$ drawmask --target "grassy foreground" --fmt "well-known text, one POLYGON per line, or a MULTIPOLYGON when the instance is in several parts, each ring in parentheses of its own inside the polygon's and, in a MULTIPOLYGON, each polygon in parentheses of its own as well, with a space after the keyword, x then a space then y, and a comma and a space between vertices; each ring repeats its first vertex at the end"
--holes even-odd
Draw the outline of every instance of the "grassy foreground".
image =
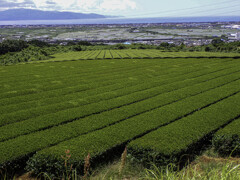
POLYGON ((167 180, 193 180, 197 179, 202 180, 228 180, 226 179, 232 180, 236 180, 240 179, 240 159, 234 158, 227 158, 213 157, 206 155, 201 156, 189 165, 183 169, 179 171, 174 171, 175 167, 171 164, 165 168, 160 168, 154 165, 150 169, 146 169, 140 165, 132 165, 131 163, 127 162, 122 173, 119 175, 119 169, 121 166, 121 161, 116 161, 116 162, 105 167, 98 171, 89 178, 94 180, 107 179, 138 179, 167 180))
POLYGON ((55 179, 78 180, 86 179, 95 180, 105 180, 103 179, 112 180, 118 180, 122 179, 126 180, 130 179, 137 180, 139 179, 144 180, 205 180, 240 180, 240 158, 234 158, 230 157, 226 158, 219 157, 213 150, 208 150, 200 156, 194 161, 190 163, 184 168, 180 170, 176 170, 176 167, 170 163, 167 167, 161 168, 153 164, 152 164, 150 169, 145 168, 140 164, 136 164, 126 152, 123 152, 121 159, 116 159, 108 164, 103 165, 91 171, 91 175, 89 175, 88 170, 90 170, 90 163, 84 170, 86 174, 84 175, 80 172, 75 171, 68 162, 69 159, 65 159, 66 170, 65 174, 61 177, 56 178, 52 178, 47 174, 44 173, 40 174, 36 177, 32 177, 30 173, 25 174, 20 176, 16 176, 8 178, 2 174, 1 179, 6 180, 10 179, 23 180, 27 179, 30 180, 40 179, 51 180, 55 179))

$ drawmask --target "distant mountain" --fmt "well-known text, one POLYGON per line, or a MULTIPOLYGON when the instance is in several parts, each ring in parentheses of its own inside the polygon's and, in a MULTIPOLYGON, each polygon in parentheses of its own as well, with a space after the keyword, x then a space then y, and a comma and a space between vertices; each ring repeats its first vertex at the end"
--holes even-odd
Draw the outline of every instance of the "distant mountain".
POLYGON ((90 19, 107 18, 107 16, 96 14, 91 13, 91 14, 78 13, 68 12, 50 11, 46 11, 27 9, 10 9, 12 10, 0 11, 0 21, 6 21, 25 20, 59 20, 78 19, 90 19))

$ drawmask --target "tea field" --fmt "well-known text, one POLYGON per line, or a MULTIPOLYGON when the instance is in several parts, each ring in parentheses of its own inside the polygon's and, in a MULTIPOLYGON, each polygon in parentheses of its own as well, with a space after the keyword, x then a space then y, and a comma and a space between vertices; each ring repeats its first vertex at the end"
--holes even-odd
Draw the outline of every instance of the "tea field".
POLYGON ((102 162, 127 146, 129 154, 138 161, 146 164, 152 161, 158 164, 167 164, 171 162, 177 162, 183 154, 193 155, 213 138, 220 135, 240 136, 240 60, 236 54, 227 54, 228 58, 223 54, 215 53, 216 59, 206 53, 202 53, 200 59, 200 53, 192 53, 188 52, 174 53, 167 52, 160 58, 161 53, 154 50, 142 50, 140 54, 137 50, 106 50, 102 51, 87 51, 72 53, 58 54, 51 60, 40 63, 31 63, 0 67, 0 166, 25 166, 27 161, 28 170, 37 172, 50 171, 57 172, 65 168, 61 157, 68 148, 71 153, 71 162, 75 168, 81 168, 88 153, 90 152, 92 163, 102 162))
POLYGON ((145 58, 143 59, 163 58, 202 58, 206 57, 210 58, 223 57, 231 57, 240 58, 240 57, 239 53, 230 53, 208 52, 164 52, 159 50, 153 49, 141 49, 143 50, 135 49, 127 49, 125 50, 100 50, 84 51, 63 53, 59 53, 52 56, 52 59, 48 60, 49 61, 58 61, 79 60, 85 60, 106 59, 140 59, 145 58))

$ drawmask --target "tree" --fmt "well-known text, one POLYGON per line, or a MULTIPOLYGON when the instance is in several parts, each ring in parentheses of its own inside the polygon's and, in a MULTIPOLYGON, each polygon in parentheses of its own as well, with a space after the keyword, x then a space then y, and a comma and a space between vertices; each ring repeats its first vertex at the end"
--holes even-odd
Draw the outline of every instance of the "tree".
POLYGON ((82 47, 79 45, 75 45, 74 47, 73 45, 73 50, 76 51, 82 51, 82 47))
POLYGON ((220 45, 224 44, 224 43, 221 38, 214 38, 211 43, 214 47, 220 46, 220 45))
POLYGON ((162 47, 167 48, 169 47, 169 43, 165 42, 163 42, 158 46, 162 47))
POLYGON ((116 47, 116 49, 121 49, 119 50, 123 49, 126 49, 126 46, 122 44, 117 44, 116 47))
POLYGON ((92 44, 90 42, 86 41, 81 41, 77 43, 78 45, 91 46, 92 44))
POLYGON ((206 48, 205 46, 205 51, 207 52, 211 51, 211 49, 208 45, 206 48))
POLYGON ((34 46, 41 47, 49 47, 50 45, 46 42, 38 40, 32 40, 28 42, 29 44, 34 46))
POLYGON ((3 54, 5 54, 9 52, 17 52, 22 50, 28 47, 29 46, 28 43, 22 40, 7 40, 3 41, 0 45, 0 55, 3 54))

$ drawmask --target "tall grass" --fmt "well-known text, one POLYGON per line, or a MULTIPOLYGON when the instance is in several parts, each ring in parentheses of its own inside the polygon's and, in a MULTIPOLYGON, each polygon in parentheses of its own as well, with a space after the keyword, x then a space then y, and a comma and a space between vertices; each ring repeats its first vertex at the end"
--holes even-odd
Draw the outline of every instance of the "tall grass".
MULTIPOLYGON (((84 172, 79 172, 74 168, 70 162, 71 155, 69 150, 65 150, 65 155, 62 157, 65 168, 62 177, 57 177, 53 178, 44 172, 39 174, 35 179, 54 180, 95 180, 130 180, 134 179, 147 180, 240 180, 240 158, 232 158, 231 156, 228 158, 222 158, 210 150, 203 155, 199 157, 193 162, 184 168, 180 170, 174 165, 170 164, 166 167, 158 167, 152 163, 151 169, 144 169, 143 165, 131 163, 131 157, 127 155, 127 150, 126 147, 122 154, 121 159, 109 165, 101 167, 90 175, 89 173, 90 167, 90 153, 85 159, 84 172)), ((4 173, 0 171, 0 179, 2 180, 19 179, 14 176, 11 178, 4 173)))
POLYGON ((189 166, 185 168, 180 171, 175 171, 175 166, 170 164, 167 168, 165 168, 161 169, 154 165, 153 164, 152 169, 146 169, 145 171, 145 175, 142 179, 155 180, 240 180, 240 160, 231 159, 231 158, 227 159, 217 158, 210 158, 206 156, 202 156, 199 161, 198 163, 189 165, 189 166))

